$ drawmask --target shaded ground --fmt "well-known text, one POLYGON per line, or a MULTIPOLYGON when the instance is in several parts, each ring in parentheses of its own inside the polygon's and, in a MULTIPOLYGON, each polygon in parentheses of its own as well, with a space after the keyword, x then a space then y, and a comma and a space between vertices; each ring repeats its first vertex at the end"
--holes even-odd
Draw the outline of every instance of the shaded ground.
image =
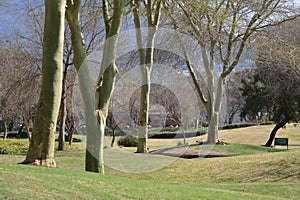
POLYGON ((214 146, 213 145, 209 146, 203 145, 194 145, 190 146, 183 146, 166 148, 158 150, 155 150, 149 153, 168 156, 177 157, 188 159, 199 158, 204 158, 223 157, 234 156, 234 154, 231 154, 227 151, 222 149, 214 148, 214 146))

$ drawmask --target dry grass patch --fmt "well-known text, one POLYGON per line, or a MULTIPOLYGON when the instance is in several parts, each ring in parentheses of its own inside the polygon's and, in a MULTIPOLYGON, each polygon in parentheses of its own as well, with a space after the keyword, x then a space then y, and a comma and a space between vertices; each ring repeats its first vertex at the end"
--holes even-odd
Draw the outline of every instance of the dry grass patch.
MULTIPOLYGON (((255 126, 243 128, 228 130, 222 130, 220 133, 220 139, 226 142, 233 143, 249 144, 258 145, 264 145, 268 139, 271 132, 275 125, 262 125, 260 126, 255 126)), ((285 129, 280 129, 277 134, 276 137, 285 137, 289 138, 289 144, 293 146, 294 145, 300 145, 300 125, 294 128, 294 124, 288 124, 285 129)))

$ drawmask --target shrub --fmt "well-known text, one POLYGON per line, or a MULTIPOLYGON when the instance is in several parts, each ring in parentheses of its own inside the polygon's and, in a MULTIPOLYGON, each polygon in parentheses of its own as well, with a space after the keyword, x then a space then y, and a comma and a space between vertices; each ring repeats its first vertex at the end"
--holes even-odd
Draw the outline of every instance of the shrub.
POLYGON ((137 145, 138 141, 136 137, 131 135, 126 135, 128 136, 123 137, 118 140, 118 144, 119 146, 130 147, 137 147, 137 145))
POLYGON ((0 154, 24 154, 26 153, 28 149, 29 143, 28 138, 27 140, 23 139, 10 139, 2 140, 1 138, 0 143, 0 154))
POLYGON ((208 131, 208 127, 206 127, 200 126, 199 128, 198 126, 197 135, 203 135, 207 133, 208 131))
POLYGON ((28 138, 28 134, 25 132, 23 131, 19 133, 17 132, 10 132, 7 134, 7 138, 16 139, 23 139, 28 138))
MULTIPOLYGON (((115 136, 125 136, 125 132, 119 129, 116 129, 114 133, 115 133, 115 136)), ((105 129, 105 136, 113 136, 112 129, 108 128, 107 126, 105 129)))
POLYGON ((178 132, 176 131, 181 130, 177 127, 165 127, 161 129, 160 132, 178 132))

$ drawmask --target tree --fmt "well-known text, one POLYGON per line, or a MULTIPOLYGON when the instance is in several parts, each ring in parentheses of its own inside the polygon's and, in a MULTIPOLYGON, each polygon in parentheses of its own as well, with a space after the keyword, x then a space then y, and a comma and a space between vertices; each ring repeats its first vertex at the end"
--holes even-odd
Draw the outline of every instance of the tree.
POLYGON ((234 118, 239 114, 241 114, 243 103, 244 98, 243 100, 242 92, 240 89, 242 86, 242 80, 246 78, 251 75, 252 70, 250 69, 244 69, 234 73, 230 76, 229 77, 225 87, 226 91, 226 109, 227 113, 226 118, 226 123, 231 124, 234 122, 234 118))
POLYGON ((298 19, 282 25, 274 31, 274 28, 270 28, 258 39, 258 57, 256 62, 257 68, 255 76, 249 84, 245 84, 244 89, 252 88, 253 93, 244 94, 246 97, 246 102, 245 106, 248 110, 247 113, 260 112, 262 116, 264 113, 269 115, 271 119, 277 123, 271 132, 268 140, 265 145, 269 147, 271 146, 277 132, 281 128, 291 121, 298 121, 300 118, 300 94, 299 90, 300 80, 299 54, 300 50, 299 39, 299 19, 298 19), (253 101, 256 101, 256 108, 247 105, 253 101), (251 101, 247 101, 247 99, 251 99, 251 101))
POLYGON ((242 80, 242 87, 240 88, 242 95, 244 99, 240 117, 244 120, 246 121, 255 122, 261 122, 263 118, 263 117, 267 117, 269 112, 269 99, 267 98, 268 94, 268 92, 262 83, 258 80, 258 76, 257 75, 255 76, 256 73, 254 69, 252 73, 249 77, 248 77, 242 80))
POLYGON ((136 41, 138 49, 139 56, 140 62, 142 80, 142 84, 140 100, 139 123, 138 140, 137 153, 144 153, 148 152, 147 142, 148 132, 149 107, 150 89, 150 82, 151 72, 153 64, 154 46, 154 40, 160 18, 161 13, 162 1, 160 0, 150 1, 152 0, 143 1, 146 11, 147 19, 147 25, 148 29, 146 43, 146 50, 143 50, 142 37, 141 29, 140 16, 139 10, 140 8, 138 0, 133 0, 132 2, 134 21, 135 26, 136 30, 136 41))
POLYGON ((112 132, 111 148, 112 147, 114 147, 114 143, 116 138, 115 132, 116 130, 120 130, 119 125, 122 123, 120 122, 116 122, 116 121, 113 114, 113 110, 116 109, 113 107, 117 106, 117 103, 115 103, 113 97, 110 102, 109 107, 108 114, 106 120, 106 127, 108 127, 112 132))
POLYGON ((100 132, 100 142, 99 149, 100 147, 98 163, 96 166, 100 173, 104 173, 103 149, 104 147, 104 135, 105 131, 106 119, 108 115, 108 110, 110 101, 114 87, 116 77, 118 70, 116 64, 116 57, 118 41, 118 36, 122 23, 123 14, 125 5, 125 1, 121 1, 115 0, 113 12, 111 18, 108 11, 108 1, 104 1, 103 7, 103 11, 104 19, 106 30, 106 39, 104 45, 103 56, 100 73, 98 78, 95 97, 96 102, 96 115, 98 120, 100 132))
MULTIPOLYGON (((149 122, 149 125, 154 126, 159 126, 163 127, 168 126, 180 126, 181 122, 180 104, 175 94, 169 89, 159 84, 151 83, 150 87, 151 87, 150 95, 149 100, 149 104, 150 108, 154 109, 155 114, 151 116, 151 111, 149 114, 149 119, 151 119, 151 122, 149 122), (160 110, 163 108, 165 110, 160 110)), ((139 120, 137 115, 139 110, 140 104, 138 100, 141 92, 141 88, 136 89, 131 96, 129 103, 130 107, 130 116, 137 125, 139 120)))
MULTIPOLYGON (((72 71, 74 64, 72 58, 74 56, 74 52, 71 40, 71 31, 69 27, 66 27, 65 32, 64 55, 64 63, 62 95, 59 120, 60 129, 58 141, 58 150, 64 150, 65 136, 65 129, 68 129, 69 143, 70 145, 72 142, 72 137, 74 130, 74 120, 72 110, 72 91, 75 80, 75 78, 72 79, 72 71)), ((67 9, 67 19, 70 14, 71 10, 75 16, 77 16, 74 10, 75 4, 78 11, 78 19, 75 18, 71 20, 69 19, 70 25, 74 34, 74 25, 77 23, 81 26, 76 27, 78 33, 84 34, 87 38, 85 42, 86 44, 86 53, 87 55, 91 52, 97 48, 97 44, 101 38, 104 31, 100 22, 101 9, 93 5, 100 2, 89 2, 85 1, 83 4, 71 3, 67 4, 72 8, 67 9), (76 22, 72 20, 79 20, 80 24, 76 22), (79 7, 77 8, 77 4, 79 7), (80 9, 80 16, 79 14, 80 9)))
POLYGON ((45 15, 44 28, 43 47, 42 70, 42 85, 33 127, 32 137, 30 141, 30 145, 25 160, 21 163, 26 164, 32 164, 51 167, 55 167, 56 165, 54 158, 54 149, 56 126, 57 117, 58 117, 62 88, 62 74, 63 68, 62 64, 63 56, 64 24, 66 0, 45 0, 45 15))
POLYGON ((104 45, 100 74, 97 82, 95 94, 95 104, 91 103, 94 102, 91 93, 91 83, 89 83, 89 76, 87 70, 87 63, 84 61, 86 57, 85 42, 80 29, 79 16, 80 0, 74 0, 76 1, 68 0, 68 7, 66 15, 71 31, 72 44, 74 51, 74 63, 77 70, 80 69, 79 76, 80 87, 85 105, 87 128, 88 136, 87 134, 86 166, 86 170, 94 172, 104 173, 104 162, 103 158, 104 140, 104 136, 106 121, 110 99, 114 88, 115 78, 118 70, 115 63, 116 57, 116 50, 118 42, 118 35, 121 27, 124 7, 125 7, 125 1, 114 0, 113 6, 114 4, 112 16, 109 12, 109 7, 110 3, 106 0, 104 0, 102 5, 104 21, 106 33, 106 39, 104 45), (96 116, 97 122, 94 121, 96 116))
POLYGON ((7 135, 8 125, 11 124, 17 125, 18 124, 23 124, 19 130, 21 133, 21 128, 26 127, 27 134, 30 136, 29 131, 30 122, 32 118, 34 106, 35 106, 37 97, 39 82, 40 73, 37 68, 33 68, 35 61, 26 50, 26 48, 21 44, 15 43, 13 42, 9 42, 1 43, 0 53, 1 61, 2 59, 1 65, 0 78, 1 76, 0 91, 0 111, 2 127, 4 131, 4 140, 7 135))
MULTIPOLYGON (((73 48, 71 42, 71 35, 69 27, 66 25, 64 35, 65 35, 64 42, 63 71, 62 96, 58 121, 59 128, 58 145, 58 150, 64 150, 65 138, 65 129, 68 133, 69 145, 72 141, 72 133, 75 132, 74 115, 72 107, 72 92, 76 75, 75 76, 76 70, 74 69, 73 58, 73 48)), ((35 57, 39 58, 42 53, 42 38, 43 30, 44 10, 40 4, 31 0, 26 2, 26 22, 26 29, 25 33, 21 32, 17 32, 19 42, 26 45, 28 49, 32 54, 35 57)), ((86 45, 86 53, 88 54, 97 48, 97 43, 103 36, 103 26, 100 22, 101 18, 101 8, 97 5, 100 1, 94 1, 92 2, 86 1, 81 4, 79 9, 81 13, 78 20, 80 20, 81 24, 80 29, 83 34, 87 36, 86 45)))
POLYGON ((202 59, 206 75, 206 84, 208 88, 208 95, 205 95, 195 76, 194 69, 194 64, 190 63, 190 59, 186 56, 187 64, 193 78, 199 96, 207 111, 209 124, 207 143, 214 144, 218 138, 218 134, 219 112, 220 112, 224 85, 228 76, 238 64, 247 44, 255 34, 258 31, 269 26, 274 26, 296 17, 296 13, 291 10, 290 1, 275 0, 253 1, 230 0, 218 1, 198 0, 196 1, 181 1, 175 0, 185 15, 185 19, 191 26, 182 31, 190 32, 200 45, 200 55, 202 59))

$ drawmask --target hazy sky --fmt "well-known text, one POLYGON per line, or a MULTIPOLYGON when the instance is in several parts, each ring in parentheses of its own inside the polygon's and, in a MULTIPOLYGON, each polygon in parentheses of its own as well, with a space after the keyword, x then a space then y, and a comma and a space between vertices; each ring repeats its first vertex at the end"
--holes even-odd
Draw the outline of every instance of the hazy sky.
MULTIPOLYGON (((12 30, 18 28, 18 30, 22 32, 24 28, 24 15, 26 11, 25 6, 25 4, 20 3, 20 0, 9 0, 4 3, 1 3, 1 0, 0 1, 0 35, 3 36, 10 36, 12 30)), ((34 2, 39 4, 43 4, 43 0, 35 0, 34 2)), ((294 2, 300 6, 300 0, 294 0, 294 2)))
POLYGON ((20 26, 21 28, 25 28, 21 26, 23 25, 24 19, 25 9, 24 4, 19 4, 21 3, 17 1, 19 0, 12 0, 10 1, 6 1, 8 2, 3 5, 0 4, 0 25, 1 29, 0 30, 0 34, 3 36, 8 35, 8 37, 11 33, 12 29, 17 27, 20 26))

